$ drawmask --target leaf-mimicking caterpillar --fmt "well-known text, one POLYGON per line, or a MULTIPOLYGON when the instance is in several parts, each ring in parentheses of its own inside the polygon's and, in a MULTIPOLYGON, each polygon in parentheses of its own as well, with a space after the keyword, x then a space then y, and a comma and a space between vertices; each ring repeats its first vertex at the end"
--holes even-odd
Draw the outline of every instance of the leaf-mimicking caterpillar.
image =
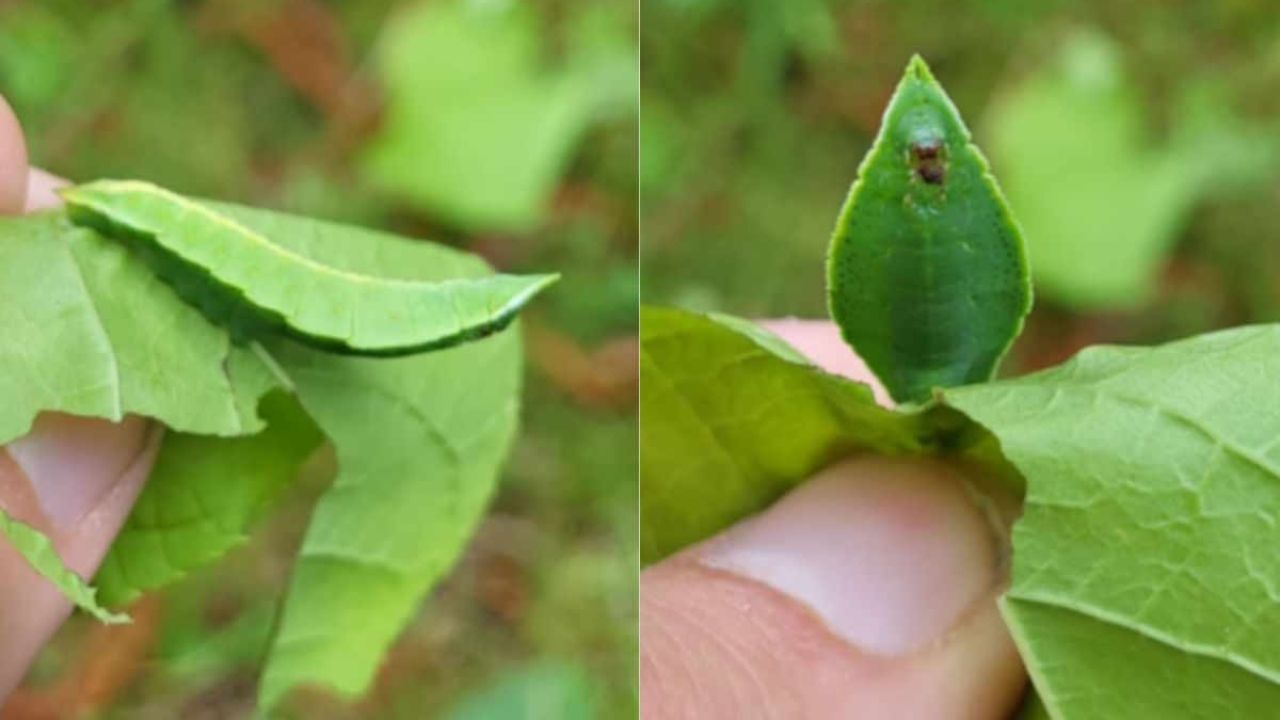
POLYGON ((62 192, 71 220, 128 244, 186 301, 196 306, 212 321, 226 327, 237 342, 244 342, 263 333, 280 332, 308 345, 346 354, 396 356, 443 348, 483 337, 504 328, 533 296, 559 278, 555 275, 494 275, 431 282, 374 277, 324 265, 284 246, 208 204, 187 198, 145 182, 105 180, 67 188, 62 192))
POLYGON ((927 402, 935 390, 988 380, 1020 328, 1031 304, 1031 291, 1020 231, 957 110, 919 56, 912 59, 885 113, 882 127, 857 176, 835 229, 828 257, 829 307, 843 334, 898 402, 927 402))

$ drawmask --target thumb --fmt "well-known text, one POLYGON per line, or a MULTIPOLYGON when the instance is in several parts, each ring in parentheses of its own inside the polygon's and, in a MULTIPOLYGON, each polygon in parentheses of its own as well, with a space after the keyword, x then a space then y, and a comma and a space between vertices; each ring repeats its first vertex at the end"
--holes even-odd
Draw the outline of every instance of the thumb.
MULTIPOLYGON (((0 450, 0 508, 13 517, 45 533, 52 540, 59 555, 73 571, 85 578, 92 576, 127 515, 151 467, 159 441, 160 430, 141 418, 127 418, 119 424, 46 412, 37 419, 30 433, 0 450)), ((0 535, 0 669, 0 704, 22 677, 31 661, 71 611, 69 603, 0 535)), ((62 181, 27 167, 26 151, 19 125, 5 101, 0 96, 0 215, 47 207, 56 201, 52 189, 62 181)))
POLYGON ((641 583, 641 681, 644 718, 1003 718, 1014 708, 1023 686, 1023 670, 994 603, 1001 586, 1003 551, 992 528, 970 498, 956 470, 930 461, 868 457, 830 467, 759 515, 706 542, 644 571, 641 583))

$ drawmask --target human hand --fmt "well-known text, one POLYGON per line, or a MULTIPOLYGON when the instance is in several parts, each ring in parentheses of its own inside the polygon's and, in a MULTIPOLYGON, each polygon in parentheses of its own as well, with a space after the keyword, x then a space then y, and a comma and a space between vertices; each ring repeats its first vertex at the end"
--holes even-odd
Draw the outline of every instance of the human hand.
MULTIPOLYGON (((48 534, 66 565, 85 578, 92 576, 132 506, 153 464, 161 430, 143 418, 130 417, 118 423, 45 412, 37 419, 30 433, 8 445, 0 455, 0 505, 8 514, 48 534)), ((32 660, 69 614, 71 605, 52 585, 35 572, 6 540, 0 535, 0 703, 21 680, 32 660)), ((55 207, 59 202, 54 190, 65 182, 28 165, 26 148, 20 125, 6 101, 0 96, 0 214, 17 214, 55 207)))
MULTIPOLYGON (((937 462, 870 457, 842 462, 821 471, 763 513, 644 571, 641 578, 641 715, 650 720, 737 718, 926 718, 934 720, 1007 718, 1021 695, 1026 675, 994 603, 1005 580, 1003 536, 974 502, 956 470, 937 462)), ((883 404, 889 397, 827 322, 782 321, 765 324, 824 369, 870 383, 883 404)))

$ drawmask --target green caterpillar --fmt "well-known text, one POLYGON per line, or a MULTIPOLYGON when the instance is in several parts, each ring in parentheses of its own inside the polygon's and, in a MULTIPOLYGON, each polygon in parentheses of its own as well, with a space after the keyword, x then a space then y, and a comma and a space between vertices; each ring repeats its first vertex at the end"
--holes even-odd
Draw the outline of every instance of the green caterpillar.
POLYGON ((952 102, 917 55, 911 61, 887 109, 876 141, 863 161, 839 219, 828 255, 829 308, 843 335, 899 402, 926 402, 934 390, 988 380, 1019 330, 1031 304, 1031 289, 1021 235, 987 166, 952 102))
POLYGON ((199 308, 210 320, 227 328, 235 340, 243 343, 269 332, 282 333, 307 345, 350 355, 397 356, 443 348, 480 338, 505 328, 532 297, 558 279, 558 275, 496 275, 429 282, 375 277, 326 266, 269 239, 267 231, 274 214, 191 200, 145 182, 107 180, 71 187, 61 193, 72 221, 130 245, 187 302, 199 308))

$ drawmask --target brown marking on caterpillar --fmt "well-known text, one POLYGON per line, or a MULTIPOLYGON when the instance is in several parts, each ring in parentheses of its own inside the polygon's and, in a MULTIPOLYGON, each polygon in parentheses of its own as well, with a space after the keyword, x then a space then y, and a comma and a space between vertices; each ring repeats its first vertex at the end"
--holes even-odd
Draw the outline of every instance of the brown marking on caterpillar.
POLYGON ((931 164, 925 164, 917 168, 917 173, 921 180, 928 184, 935 185, 941 185, 945 179, 945 168, 940 164, 931 164))
POLYGON ((943 145, 939 139, 930 139, 911 143, 910 150, 916 174, 920 180, 931 185, 940 185, 945 181, 946 169, 945 161, 943 157, 943 145))

